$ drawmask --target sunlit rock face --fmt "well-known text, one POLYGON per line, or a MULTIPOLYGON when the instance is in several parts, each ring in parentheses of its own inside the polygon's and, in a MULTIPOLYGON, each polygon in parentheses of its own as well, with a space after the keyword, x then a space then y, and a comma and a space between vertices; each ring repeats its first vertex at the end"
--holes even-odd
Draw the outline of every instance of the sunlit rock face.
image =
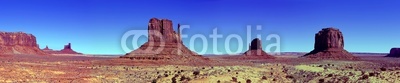
POLYGON ((34 35, 25 33, 23 32, 0 32, 0 54, 20 54, 37 55, 45 55, 46 53, 39 49, 38 45, 36 41, 36 37, 34 35))

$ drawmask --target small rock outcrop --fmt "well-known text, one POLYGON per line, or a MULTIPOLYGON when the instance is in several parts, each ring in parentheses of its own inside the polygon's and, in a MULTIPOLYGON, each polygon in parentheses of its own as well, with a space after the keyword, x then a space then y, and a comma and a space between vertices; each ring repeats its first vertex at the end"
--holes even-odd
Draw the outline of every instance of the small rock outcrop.
MULTIPOLYGON (((133 52, 128 53, 124 56, 121 56, 121 58, 128 58, 134 60, 159 60, 180 61, 198 61, 207 60, 209 59, 205 58, 198 54, 190 50, 185 46, 184 46, 180 37, 180 33, 176 33, 173 29, 173 24, 171 20, 166 19, 162 19, 160 20, 156 18, 152 18, 149 22, 148 27, 148 41, 137 49, 132 51, 133 52)), ((179 26, 178 24, 178 28, 180 28, 179 26)))
POLYGON ((390 53, 385 57, 400 57, 400 48, 392 48, 390 51, 390 53))
POLYGON ((58 51, 58 50, 49 49, 47 45, 46 48, 42 49, 44 52, 51 54, 81 54, 83 53, 79 53, 75 51, 71 48, 71 43, 68 43, 66 46, 65 44, 63 49, 58 51))
POLYGON ((43 50, 42 48, 43 51, 51 50, 53 49, 48 48, 47 44, 46 46, 43 50))
POLYGON ((41 50, 40 49, 36 41, 36 37, 34 35, 21 32, 0 32, 0 54, 20 54, 37 55, 46 55, 46 53, 41 50))
POLYGON ((266 52, 262 50, 262 47, 261 40, 257 38, 256 38, 252 40, 249 47, 249 50, 244 53, 243 54, 244 57, 241 58, 250 59, 274 59, 275 57, 266 53, 266 52))
POLYGON ((71 47, 71 43, 66 44, 68 45, 64 45, 64 49, 60 50, 61 53, 68 54, 80 54, 82 53, 75 52, 71 47))
POLYGON ((309 58, 330 59, 359 59, 344 49, 344 40, 342 32, 338 29, 334 28, 330 27, 332 28, 325 28, 315 34, 315 39, 314 50, 303 56, 309 58))

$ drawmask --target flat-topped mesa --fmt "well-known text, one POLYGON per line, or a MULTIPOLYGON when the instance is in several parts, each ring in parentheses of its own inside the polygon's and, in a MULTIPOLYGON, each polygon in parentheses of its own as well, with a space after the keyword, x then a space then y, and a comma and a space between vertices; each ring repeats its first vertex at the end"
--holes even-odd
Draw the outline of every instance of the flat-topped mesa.
POLYGON ((331 49, 343 50, 344 48, 344 41, 343 36, 341 31, 338 31, 340 30, 335 28, 329 27, 331 28, 325 28, 318 32, 315 37, 315 42, 314 49, 319 51, 326 50, 333 50, 331 49))
POLYGON ((358 59, 358 58, 354 56, 344 49, 344 40, 342 32, 338 29, 330 27, 331 28, 325 28, 315 34, 315 39, 314 50, 303 56, 306 57, 311 58, 330 59, 358 59))
MULTIPOLYGON (((166 19, 162 19, 160 20, 156 18, 151 18, 148 24, 148 41, 137 49, 132 51, 133 52, 128 53, 124 56, 121 56, 121 58, 128 58, 136 60, 158 60, 187 61, 205 60, 206 58, 203 57, 194 52, 193 52, 183 45, 182 41, 180 38, 180 32, 176 33, 173 29, 173 24, 171 20, 166 19)), ((180 27, 180 24, 178 24, 178 31, 180 27)))
POLYGON ((245 56, 240 58, 247 59, 274 59, 275 57, 266 53, 266 52, 262 50, 262 47, 261 40, 257 38, 256 38, 252 40, 249 47, 249 50, 244 53, 243 56, 245 56))
POLYGON ((36 41, 36 37, 34 35, 21 32, 0 32, 0 54, 21 54, 38 55, 46 55, 46 53, 40 50, 36 41))
POLYGON ((391 48, 390 53, 385 57, 400 57, 400 48, 391 48))

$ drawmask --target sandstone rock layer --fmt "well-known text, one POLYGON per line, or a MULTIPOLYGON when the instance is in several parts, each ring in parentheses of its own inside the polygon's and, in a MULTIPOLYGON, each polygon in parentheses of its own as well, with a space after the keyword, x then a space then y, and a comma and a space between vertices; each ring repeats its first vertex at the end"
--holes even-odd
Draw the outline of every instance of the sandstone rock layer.
POLYGON ((45 55, 46 53, 39 49, 38 45, 36 41, 36 37, 34 35, 21 32, 0 32, 0 54, 20 54, 37 55, 45 55))
POLYGON ((334 28, 325 28, 323 29, 317 33, 316 32, 315 39, 314 50, 304 56, 304 57, 311 58, 330 59, 356 59, 358 58, 354 56, 344 49, 344 40, 342 32, 338 29, 334 28))
POLYGON ((390 50, 390 54, 387 55, 387 57, 400 57, 400 48, 393 48, 390 50))
POLYGON ((149 22, 148 27, 148 41, 137 49, 132 51, 133 52, 128 53, 124 56, 121 56, 121 58, 128 58, 134 60, 160 60, 181 61, 197 61, 208 60, 208 59, 201 56, 194 52, 193 52, 183 45, 183 44, 180 38, 180 33, 176 33, 173 29, 173 24, 171 20, 166 19, 162 19, 160 20, 156 18, 152 18, 149 22))

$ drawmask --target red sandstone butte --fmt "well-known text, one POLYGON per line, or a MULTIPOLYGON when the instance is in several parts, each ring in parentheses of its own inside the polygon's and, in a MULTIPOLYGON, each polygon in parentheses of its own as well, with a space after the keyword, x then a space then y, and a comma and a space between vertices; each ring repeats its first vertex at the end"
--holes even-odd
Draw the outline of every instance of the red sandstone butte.
POLYGON ((37 55, 46 55, 46 53, 41 50, 40 49, 38 46, 36 39, 36 38, 34 35, 21 32, 0 32, 0 54, 20 54, 37 55))
POLYGON ((400 48, 393 48, 390 50, 390 54, 389 54, 385 57, 400 57, 400 48))
MULTIPOLYGON (((190 50, 185 46, 184 46, 180 37, 180 33, 176 33, 173 29, 173 24, 171 20, 166 19, 162 19, 160 20, 156 18, 152 18, 149 22, 148 27, 148 41, 137 49, 123 56, 120 57, 123 58, 128 58, 134 60, 158 60, 179 61, 191 61, 195 62, 197 61, 208 60, 208 58, 205 58, 198 54, 190 50)), ((181 27, 178 27, 178 31, 179 29, 181 27)))
POLYGON ((334 28, 330 27, 332 28, 325 28, 315 34, 315 41, 314 50, 307 54, 302 57, 306 57, 309 58, 328 59, 358 59, 358 58, 354 56, 344 49, 344 40, 342 32, 338 29, 334 28))
POLYGON ((243 59, 275 59, 275 57, 266 53, 266 52, 262 50, 262 47, 261 40, 257 38, 256 38, 252 40, 249 47, 249 50, 244 53, 243 54, 242 60, 243 59))

